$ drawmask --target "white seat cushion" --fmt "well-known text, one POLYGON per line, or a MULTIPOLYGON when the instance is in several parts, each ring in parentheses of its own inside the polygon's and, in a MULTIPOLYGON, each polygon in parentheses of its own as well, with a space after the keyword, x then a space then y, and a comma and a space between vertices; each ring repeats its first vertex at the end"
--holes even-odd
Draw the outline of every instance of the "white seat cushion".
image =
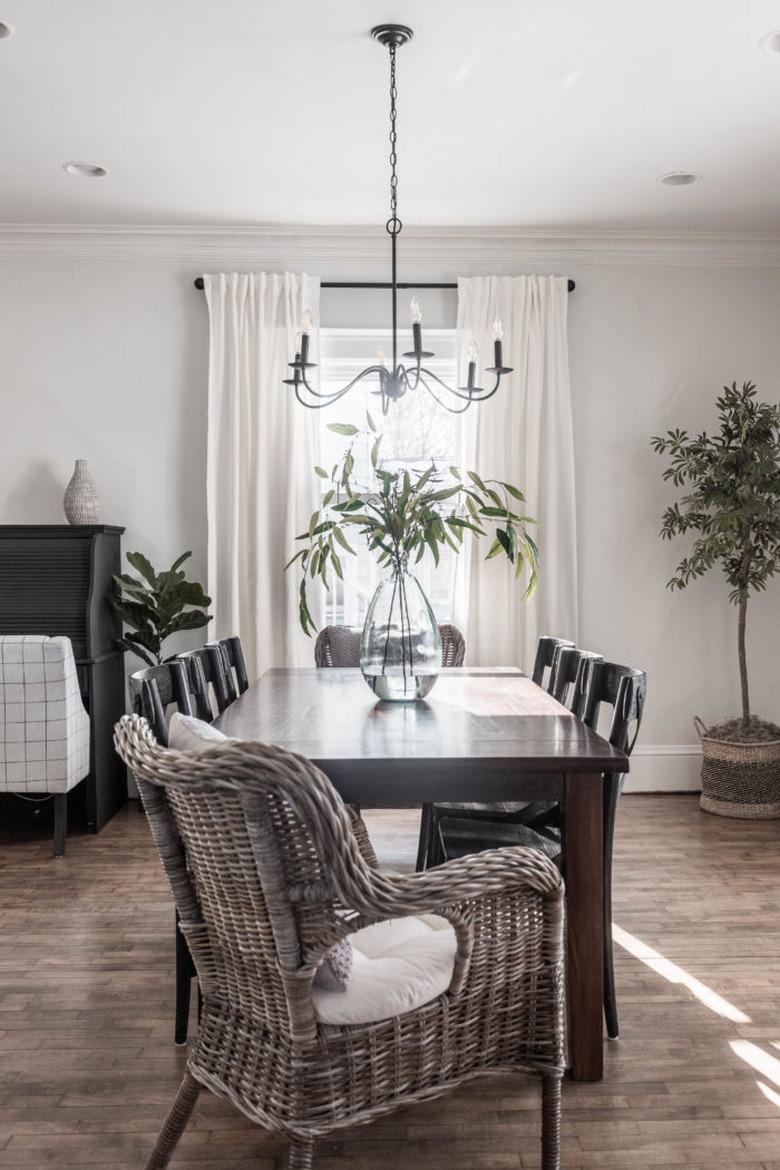
POLYGON ((454 930, 446 919, 435 915, 422 915, 418 917, 407 917, 374 924, 350 935, 354 953, 353 967, 346 990, 334 991, 315 986, 312 993, 315 1013, 321 1023, 336 1025, 360 1024, 385 1020, 415 1009, 435 999, 446 991, 451 981, 456 954, 456 938, 454 930))
POLYGON ((216 745, 231 742, 231 738, 226 735, 212 725, 195 717, 175 712, 171 719, 168 732, 169 746, 174 750, 198 752, 216 745))

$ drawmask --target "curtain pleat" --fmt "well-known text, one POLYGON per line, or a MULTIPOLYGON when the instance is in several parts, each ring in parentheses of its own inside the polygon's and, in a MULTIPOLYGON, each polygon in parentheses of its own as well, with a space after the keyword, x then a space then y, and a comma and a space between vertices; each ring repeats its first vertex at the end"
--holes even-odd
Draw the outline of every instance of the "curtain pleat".
MULTIPOLYGON (((214 636, 240 635, 249 670, 254 678, 271 666, 300 666, 313 664, 313 645, 298 625, 298 574, 282 569, 295 550, 295 535, 307 527, 311 513, 319 506, 319 483, 312 469, 318 461, 317 412, 302 407, 282 380, 290 375, 288 366, 304 309, 313 315, 312 361, 319 350, 319 280, 299 273, 229 274, 205 275, 204 281, 210 321, 207 476, 208 539, 208 587, 211 594, 214 636)), ((316 623, 321 622, 321 596, 312 589, 309 603, 316 623)))
POLYGON ((574 447, 567 344, 567 279, 556 277, 525 276, 461 278, 458 283, 458 368, 465 373, 469 343, 476 343, 479 353, 480 386, 492 385, 492 376, 482 371, 493 363, 493 321, 502 321, 504 362, 514 367, 514 373, 504 378, 497 394, 487 402, 471 407, 461 418, 462 469, 515 484, 526 494, 526 513, 539 522, 528 529, 541 550, 539 584, 535 595, 524 605, 511 568, 502 557, 485 561, 486 544, 468 537, 457 569, 453 611, 455 622, 463 628, 467 644, 467 662, 473 665, 518 665, 530 671, 540 633, 577 639, 578 609, 574 447))

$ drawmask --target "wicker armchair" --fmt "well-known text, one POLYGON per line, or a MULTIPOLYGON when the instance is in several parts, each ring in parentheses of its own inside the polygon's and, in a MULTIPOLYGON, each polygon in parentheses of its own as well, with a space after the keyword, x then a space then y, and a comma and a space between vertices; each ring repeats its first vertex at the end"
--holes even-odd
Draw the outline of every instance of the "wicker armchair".
MULTIPOLYGON (((314 653, 316 667, 358 667, 360 660, 361 629, 346 626, 332 625, 323 628, 316 639, 314 653)), ((440 624, 439 629, 442 645, 442 667, 459 667, 463 665, 465 654, 465 641, 461 632, 452 624, 440 624)))
POLYGON ((166 1168, 203 1086, 230 1102, 263 1127, 291 1138, 290 1170, 310 1170, 315 1140, 352 1124, 371 1121, 399 1107, 436 1096, 475 1076, 529 1069, 542 1073, 542 1168, 559 1168, 560 1085, 563 1062, 562 882, 555 866, 540 854, 521 848, 484 853, 422 873, 394 877, 378 872, 369 844, 353 832, 353 819, 326 777, 310 761, 269 745, 233 742, 197 753, 180 753, 157 745, 144 720, 132 715, 116 724, 116 748, 135 775, 202 984, 204 1013, 180 1089, 146 1169, 166 1168), (376 923, 436 914, 451 937, 450 965, 442 991, 403 1014, 345 1025, 324 1022, 313 979, 324 956, 340 940, 376 923))

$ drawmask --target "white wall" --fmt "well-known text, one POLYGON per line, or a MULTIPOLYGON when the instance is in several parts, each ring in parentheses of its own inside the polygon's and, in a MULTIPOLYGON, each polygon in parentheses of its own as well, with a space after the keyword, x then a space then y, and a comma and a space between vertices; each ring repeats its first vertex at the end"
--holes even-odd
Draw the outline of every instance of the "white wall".
MULTIPOLYGON (((663 589, 683 546, 662 545, 657 537, 660 512, 673 493, 660 480, 662 461, 649 450, 649 436, 675 424, 694 429, 713 424, 713 398, 725 380, 752 378, 766 397, 778 400, 780 268, 734 266, 730 256, 719 266, 711 254, 661 263, 633 253, 602 264, 591 254, 586 264, 557 252, 552 261, 494 249, 481 258, 478 239, 460 256, 414 237, 404 275, 409 279, 454 279, 458 272, 559 271, 578 281, 570 302, 570 348, 575 417, 581 575, 581 632, 583 644, 649 671, 649 702, 631 785, 648 788, 695 786, 697 765, 691 721, 694 712, 709 721, 736 710, 735 618, 717 574, 676 596, 663 589)), ((98 245, 28 236, 0 242, 0 523, 62 522, 61 499, 75 458, 87 458, 103 500, 102 520, 126 526, 125 549, 141 548, 159 564, 191 547, 193 575, 205 575, 205 467, 207 309, 191 282, 197 272, 263 266, 262 254, 242 263, 237 244, 186 247, 98 245)), ((755 709, 762 715, 779 718, 777 652, 779 582, 752 606, 749 636, 755 709)), ((382 239, 369 256, 341 258, 302 239, 290 246, 289 266, 334 279, 386 279, 382 239)), ((323 293, 323 325, 384 325, 387 293, 323 293)), ((425 294, 426 321, 433 325, 454 324, 455 293, 425 294)), ((267 266, 284 267, 280 243, 267 266)))

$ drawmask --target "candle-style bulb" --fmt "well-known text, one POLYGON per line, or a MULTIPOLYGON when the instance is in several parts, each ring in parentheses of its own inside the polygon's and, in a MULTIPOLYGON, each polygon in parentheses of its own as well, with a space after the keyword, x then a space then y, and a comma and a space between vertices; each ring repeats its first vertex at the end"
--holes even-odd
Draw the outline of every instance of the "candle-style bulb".
POLYGON ((422 314, 421 307, 416 297, 412 297, 410 304, 410 311, 411 321, 414 323, 420 323, 422 319, 422 314))
POLYGON ((496 318, 493 323, 493 339, 500 342, 503 338, 503 326, 500 319, 496 318))
POLYGON ((301 321, 301 331, 305 333, 310 333, 313 325, 313 320, 310 312, 307 308, 303 313, 301 321))
POLYGON ((476 362, 478 358, 478 350, 477 346, 474 341, 471 341, 468 346, 467 352, 468 362, 476 362))
POLYGON ((380 365, 386 366, 386 355, 385 350, 381 348, 377 350, 377 359, 380 365))

